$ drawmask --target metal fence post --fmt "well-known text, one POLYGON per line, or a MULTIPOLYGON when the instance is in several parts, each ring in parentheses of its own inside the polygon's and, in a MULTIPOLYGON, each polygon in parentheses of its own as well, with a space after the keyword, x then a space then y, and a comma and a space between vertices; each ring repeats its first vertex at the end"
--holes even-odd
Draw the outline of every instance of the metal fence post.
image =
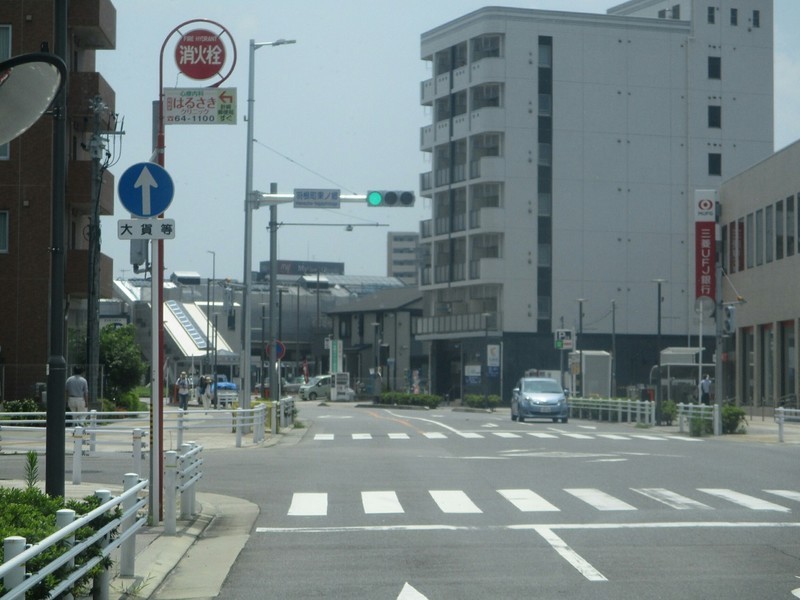
POLYGON ((142 474, 141 466, 143 458, 142 455, 142 440, 143 432, 141 428, 135 428, 132 432, 133 458, 133 473, 142 474))
MULTIPOLYGON (((19 536, 11 536, 4 539, 4 561, 9 561, 25 551, 26 547, 26 539, 19 536)), ((9 571, 5 576, 3 581, 4 585, 7 590, 12 590, 23 583, 25 579, 26 566, 23 564, 9 571)))
POLYGON ((679 433, 685 433, 684 426, 684 403, 677 403, 677 413, 676 417, 678 422, 679 429, 679 433))
POLYGON ((277 433, 277 401, 272 400, 270 410, 271 432, 273 435, 277 433))
POLYGON ((164 530, 166 535, 176 535, 176 504, 178 455, 176 451, 172 450, 165 453, 164 486, 164 506, 165 510, 164 525, 164 530))
MULTIPOLYGON (((135 535, 131 535, 120 545, 120 576, 125 577, 133 577, 135 572, 135 535)), ((131 489, 138 483, 139 477, 139 473, 126 473, 123 478, 123 485, 126 492, 131 489)), ((137 501, 136 497, 132 495, 127 497, 122 504, 123 513, 131 510, 137 501)), ((121 532, 124 533, 131 528, 135 520, 135 514, 133 514, 123 520, 121 524, 121 532)))
POLYGON ((95 454, 96 448, 96 441, 97 419, 97 411, 94 409, 90 411, 89 418, 89 450, 92 456, 95 454))
MULTIPOLYGON (((93 600, 109 600, 110 572, 110 568, 103 568, 94 578, 92 593, 93 600)), ((99 500, 102 505, 110 500, 112 496, 110 490, 96 490, 95 495, 99 500)), ((106 534, 98 544, 104 549, 109 543, 109 534, 106 534)))
POLYGON ((234 428, 236 432, 236 440, 235 444, 237 448, 241 448, 242 444, 242 435, 243 431, 242 420, 242 409, 236 408, 233 413, 234 419, 234 428))
POLYGON ((778 441, 782 443, 784 440, 784 427, 785 411, 784 407, 778 407, 776 410, 777 415, 778 429, 778 441))
POLYGON ((180 448, 183 444, 184 422, 184 418, 185 414, 182 408, 178 408, 177 417, 177 447, 180 448))
POLYGON ((713 431, 715 436, 719 436, 722 434, 721 419, 721 409, 720 405, 715 403, 712 407, 712 423, 713 431))
POLYGON ((73 429, 73 450, 72 473, 72 484, 80 484, 82 480, 82 460, 83 428, 78 426, 73 429))
POLYGON ((178 479, 181 488, 180 497, 180 519, 187 519, 191 517, 190 497, 189 496, 188 488, 184 487, 187 479, 186 472, 191 461, 186 455, 191 449, 191 444, 185 443, 180 446, 181 455, 178 458, 179 470, 178 479))
MULTIPOLYGON (((58 529, 62 529, 72 523, 75 518, 75 511, 71 509, 61 509, 56 512, 56 526, 58 529)), ((72 548, 75 542, 75 535, 70 536, 64 540, 64 545, 68 548, 72 548)), ((74 568, 75 564, 74 557, 65 566, 70 569, 74 568)))

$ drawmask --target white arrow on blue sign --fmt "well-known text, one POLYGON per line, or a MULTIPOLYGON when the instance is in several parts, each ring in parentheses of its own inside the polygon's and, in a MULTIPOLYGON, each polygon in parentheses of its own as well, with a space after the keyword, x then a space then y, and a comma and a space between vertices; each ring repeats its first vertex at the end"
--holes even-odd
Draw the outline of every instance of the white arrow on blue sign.
POLYGON ((158 164, 149 162, 133 164, 121 175, 118 186, 118 192, 121 203, 131 214, 145 218, 153 217, 159 215, 165 211, 171 203, 174 195, 174 184, 168 172, 158 164))

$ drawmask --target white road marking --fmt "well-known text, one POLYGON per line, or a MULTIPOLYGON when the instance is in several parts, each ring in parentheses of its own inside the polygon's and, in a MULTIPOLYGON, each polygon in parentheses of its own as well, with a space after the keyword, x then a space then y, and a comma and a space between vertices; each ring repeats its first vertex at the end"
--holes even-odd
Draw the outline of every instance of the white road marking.
POLYGON ((599 438, 600 437, 608 439, 617 440, 621 440, 630 441, 631 439, 632 438, 626 436, 615 434, 597 434, 599 438))
POLYGON ((463 491, 459 490, 429 490, 430 494, 441 510, 445 513, 457 513, 461 514, 476 513, 482 513, 483 511, 475 505, 463 491))
POLYGON ((423 434, 426 438, 431 439, 446 439, 447 437, 446 435, 440 432, 423 432, 423 434))
POLYGON ((528 436, 529 435, 537 438, 548 439, 554 439, 558 437, 558 436, 553 434, 540 432, 526 432, 528 436))
POLYGON ((501 432, 492 432, 495 436, 508 439, 513 438, 519 438, 522 436, 520 435, 515 433, 509 432, 505 432, 499 431, 501 432))
POLYGON ((479 433, 473 432, 459 432, 458 436, 459 435, 464 438, 469 439, 484 439, 485 436, 479 433))
POLYGON ((391 439, 399 440, 402 439, 402 440, 406 440, 410 439, 410 436, 406 433, 389 433, 388 436, 391 439))
POLYGON ((765 492, 785 498, 796 501, 800 502, 800 492, 787 490, 764 490, 765 492))
POLYGON ((592 436, 579 433, 562 433, 563 436, 570 437, 576 439, 596 439, 592 436))
POLYGON ((553 548, 560 555, 580 573, 587 579, 594 582, 603 581, 607 581, 607 578, 576 552, 562 539, 549 528, 543 527, 538 527, 534 530, 541 535, 553 548))
POLYGON ((499 425, 494 423, 487 423, 483 425, 482 426, 482 427, 489 428, 495 428, 499 427, 499 425))
POLYGON ((631 488, 632 490, 664 504, 678 510, 699 509, 712 509, 712 507, 692 499, 663 488, 631 488))
POLYGON ((676 441, 695 442, 700 442, 704 441, 701 437, 692 437, 676 435, 677 436, 671 436, 667 439, 676 441))
POLYGON ((639 439, 642 439, 656 441, 667 441, 667 438, 656 436, 640 434, 631 434, 631 437, 639 439))
POLYGON ((329 441, 334 440, 334 434, 327 433, 325 434, 317 434, 314 436, 314 440, 317 441, 329 441))
POLYGON ((407 582, 406 582, 397 599, 398 600, 428 600, 427 597, 422 594, 407 582))
POLYGON ((559 511, 561 510, 530 489, 503 489, 497 491, 508 500, 522 512, 546 512, 559 511))
POLYGON ((327 493, 294 493, 288 514, 290 516, 323 516, 327 515, 327 493))
POLYGON ((584 429, 596 430, 597 428, 597 426, 591 425, 580 425, 577 427, 584 429))
POLYGON ((721 498, 753 510, 767 510, 781 512, 792 512, 789 508, 782 506, 751 496, 728 489, 697 488, 702 492, 721 498))
POLYGON ((369 440, 374 439, 372 435, 368 433, 353 433, 351 437, 352 437, 353 440, 369 440))
POLYGON ((394 491, 362 491, 361 493, 363 506, 365 514, 394 514, 405 513, 394 491))
POLYGON ((585 502, 596 509, 602 511, 624 511, 637 510, 635 507, 606 493, 594 488, 571 488, 563 490, 568 493, 585 502))

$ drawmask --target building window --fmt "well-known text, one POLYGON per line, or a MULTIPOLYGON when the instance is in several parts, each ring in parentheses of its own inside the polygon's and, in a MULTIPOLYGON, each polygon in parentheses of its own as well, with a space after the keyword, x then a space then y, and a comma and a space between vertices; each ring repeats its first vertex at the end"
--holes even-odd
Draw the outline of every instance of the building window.
POLYGON ((771 263, 774 257, 775 237, 775 224, 773 216, 774 210, 772 205, 766 207, 765 214, 765 220, 766 230, 765 235, 766 263, 771 263))
POLYGON ((708 128, 721 128, 721 106, 708 106, 708 128))
POLYGON ((665 19, 666 17, 666 9, 662 9, 657 12, 659 20, 660 19, 665 19))
POLYGON ((672 8, 671 11, 671 15, 672 19, 677 20, 681 19, 680 18, 680 5, 675 4, 672 8))
POLYGON ((494 83, 476 86, 471 90, 472 100, 471 110, 477 110, 486 107, 501 107, 501 84, 494 83))
POLYGON ((707 23, 710 24, 714 24, 715 22, 715 7, 711 6, 709 6, 707 10, 707 23))
POLYGON ((9 215, 8 211, 0 211, 0 253, 8 253, 9 249, 9 215))
POLYGON ((733 27, 738 25, 738 9, 734 8, 731 8, 730 13, 730 23, 733 27))
POLYGON ((754 10, 752 16, 752 27, 755 28, 759 28, 760 26, 760 11, 758 10, 754 10))
POLYGON ((795 255, 795 231, 794 200, 794 196, 790 196, 786 198, 786 256, 789 257, 795 255))
POLYGON ((764 261, 764 230, 763 226, 764 220, 763 209, 756 210, 755 227, 755 242, 756 266, 762 265, 764 261))
POLYGON ((776 260, 780 260, 784 257, 785 249, 785 237, 784 233, 785 229, 784 212, 784 204, 782 200, 775 203, 775 222, 776 260))
POLYGON ((708 175, 720 176, 722 175, 721 162, 721 153, 708 153, 708 175))
POLYGON ((708 78, 717 80, 721 79, 721 57, 715 57, 711 56, 713 57, 708 57, 708 78))
POLYGON ((472 39, 472 62, 476 62, 484 58, 493 57, 502 57, 502 36, 499 34, 486 34, 472 39))
POLYGON ((754 268, 755 242, 754 216, 752 212, 746 216, 746 233, 747 237, 746 242, 746 262, 747 268, 754 268))

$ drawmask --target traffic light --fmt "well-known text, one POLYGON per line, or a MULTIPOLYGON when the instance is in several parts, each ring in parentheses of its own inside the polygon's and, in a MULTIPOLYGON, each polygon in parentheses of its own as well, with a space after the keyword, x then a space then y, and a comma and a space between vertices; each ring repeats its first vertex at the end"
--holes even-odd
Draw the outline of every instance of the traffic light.
POLYGON ((414 205, 415 199, 415 194, 411 191, 406 191, 388 190, 386 191, 368 191, 366 197, 368 206, 373 207, 410 207, 414 205))
POLYGON ((729 305, 724 307, 724 311, 723 330, 725 334, 732 334, 736 331, 735 316, 735 306, 729 305))

